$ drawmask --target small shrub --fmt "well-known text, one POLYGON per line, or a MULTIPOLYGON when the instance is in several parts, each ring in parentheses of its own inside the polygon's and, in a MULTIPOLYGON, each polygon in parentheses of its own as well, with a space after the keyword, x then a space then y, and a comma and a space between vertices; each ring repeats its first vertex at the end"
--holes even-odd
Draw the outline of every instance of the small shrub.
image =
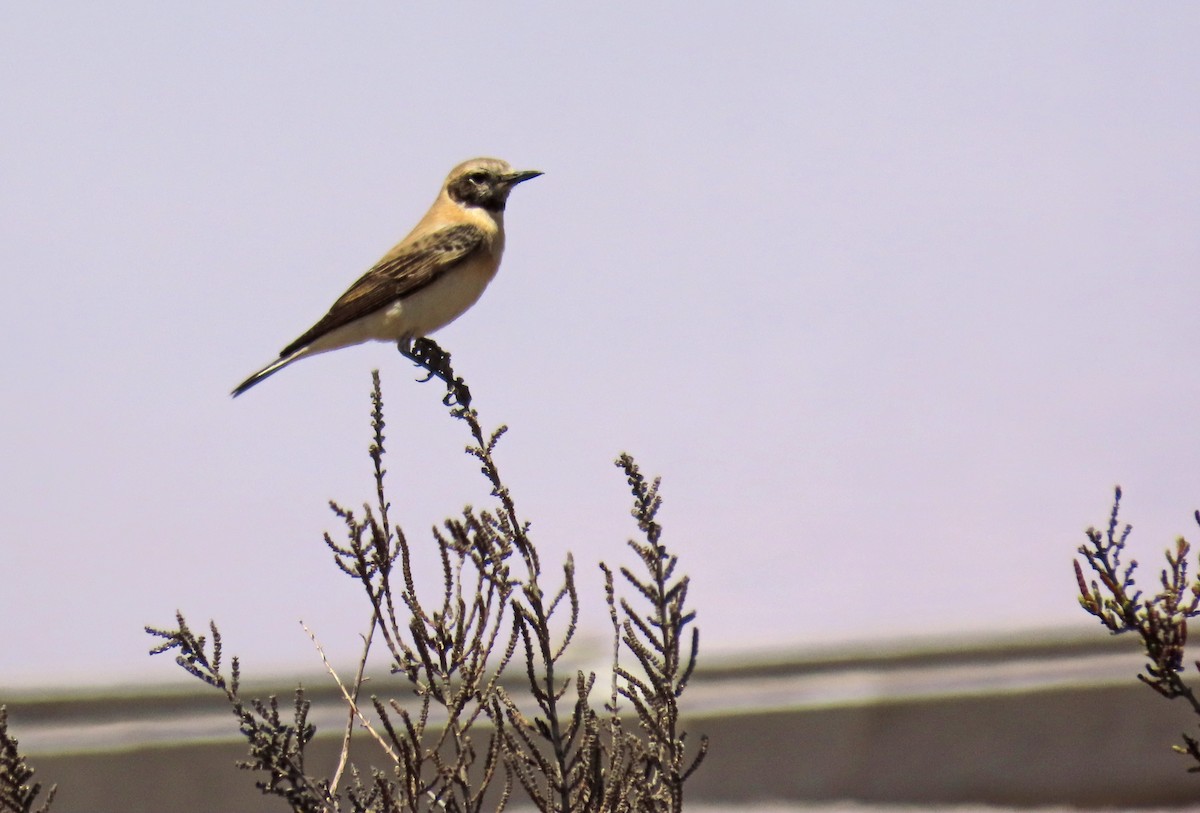
POLYGON ((237 658, 223 668, 221 634, 211 622, 208 637, 195 634, 179 612, 174 629, 146 628, 160 642, 151 653, 175 652, 178 665, 224 694, 249 746, 249 757, 238 765, 263 775, 256 783, 261 792, 283 797, 294 811, 448 811, 466 813, 504 809, 518 788, 540 811, 641 811, 663 813, 682 810, 683 785, 707 753, 706 739, 689 749, 677 705, 696 663, 699 637, 686 603, 688 578, 677 574, 677 559, 661 543, 659 480, 647 481, 629 454, 616 459, 630 488, 640 539, 630 541, 638 566, 602 569, 614 643, 608 697, 598 709, 592 700, 597 674, 568 670, 564 658, 576 634, 580 613, 574 561, 569 555, 556 575, 547 574, 493 455, 506 427, 485 434, 464 382, 453 374, 449 356, 429 340, 419 340, 403 353, 447 387, 444 402, 469 431, 468 453, 477 459, 497 504, 489 510, 465 509, 432 534, 441 564, 441 583, 417 585, 412 572, 411 541, 390 516, 385 488, 384 415, 378 372, 373 373, 372 402, 374 500, 359 512, 330 503, 343 528, 340 539, 324 536, 338 570, 360 584, 372 616, 355 676, 345 681, 325 662, 342 692, 348 711, 339 760, 329 777, 316 777, 306 764, 305 750, 315 735, 302 687, 297 689, 289 713, 281 713, 277 698, 247 699, 241 693, 237 658), (391 671, 410 685, 414 701, 360 696, 368 655, 376 637, 386 649, 391 671), (350 762, 350 743, 357 730, 373 740, 383 767, 362 768, 350 762))

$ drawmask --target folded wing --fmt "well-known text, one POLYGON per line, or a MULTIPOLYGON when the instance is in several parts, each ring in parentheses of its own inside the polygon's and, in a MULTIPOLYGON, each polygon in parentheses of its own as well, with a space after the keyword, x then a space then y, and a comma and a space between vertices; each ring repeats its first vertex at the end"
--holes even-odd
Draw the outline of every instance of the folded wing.
POLYGON ((428 286, 483 247, 486 235, 474 225, 463 224, 448 227, 428 234, 410 243, 399 246, 383 258, 353 284, 315 325, 281 351, 280 357, 284 358, 326 334, 385 307, 428 286))

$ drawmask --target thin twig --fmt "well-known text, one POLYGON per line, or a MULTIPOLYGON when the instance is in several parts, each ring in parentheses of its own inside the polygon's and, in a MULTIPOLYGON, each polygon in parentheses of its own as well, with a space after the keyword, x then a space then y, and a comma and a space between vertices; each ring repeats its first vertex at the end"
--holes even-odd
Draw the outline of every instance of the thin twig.
POLYGON ((364 678, 365 669, 374 633, 379 620, 378 609, 373 611, 370 628, 367 634, 363 636, 364 644, 362 655, 359 662, 352 690, 353 698, 344 734, 343 743, 337 767, 331 781, 330 793, 335 794, 348 761, 356 709, 356 703, 364 678))
POLYGON ((394 762, 399 763, 399 758, 383 738, 379 735, 370 722, 360 711, 356 701, 339 677, 327 658, 322 646, 318 642, 314 634, 302 620, 301 625, 311 639, 328 671, 335 681, 354 714, 363 726, 374 738, 394 762))

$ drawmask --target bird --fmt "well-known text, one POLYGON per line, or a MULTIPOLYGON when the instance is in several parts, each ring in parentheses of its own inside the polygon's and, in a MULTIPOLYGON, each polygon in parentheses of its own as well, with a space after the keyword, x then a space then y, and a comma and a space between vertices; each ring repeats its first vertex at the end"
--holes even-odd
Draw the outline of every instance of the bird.
POLYGON ((292 363, 306 357, 369 341, 394 341, 404 346, 437 330, 457 319, 478 300, 499 269, 505 241, 504 212, 510 192, 516 185, 544 174, 536 170, 515 171, 506 161, 494 158, 475 158, 456 165, 445 179, 434 203, 413 230, 345 291, 320 320, 282 350, 278 357, 234 388, 231 394, 236 397, 292 363))

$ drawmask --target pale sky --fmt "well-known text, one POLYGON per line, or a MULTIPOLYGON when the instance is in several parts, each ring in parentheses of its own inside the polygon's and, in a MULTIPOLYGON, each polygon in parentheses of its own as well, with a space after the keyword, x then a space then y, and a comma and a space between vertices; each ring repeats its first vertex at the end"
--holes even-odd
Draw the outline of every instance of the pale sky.
POLYGON ((369 370, 381 368, 388 407, 391 499, 412 540, 431 558, 428 527, 487 496, 460 429, 390 345, 369 345, 302 361, 233 402, 227 392, 305 329, 420 217, 451 165, 482 154, 546 172, 512 194, 504 267, 476 308, 437 335, 471 385, 485 423, 511 425, 498 456, 549 568, 573 551, 594 637, 606 635, 597 562, 628 563, 629 497, 612 459, 624 449, 663 479, 665 539, 691 577, 704 654, 929 635, 1089 625, 1076 603, 1070 561, 1087 525, 1103 523, 1118 481, 1147 578, 1175 535, 1200 536, 1190 514, 1200 505, 1200 98, 1200 6, 1191 3, 523 4, 144 4, 0 5, 0 235, 4 244, 3 421, 0 425, 0 686, 173 680, 172 662, 148 657, 143 625, 216 618, 248 674, 313 672, 318 661, 297 620, 307 620, 336 658, 354 652, 369 611, 352 582, 334 569, 320 535, 339 528, 325 501, 357 505, 370 498, 369 370))

